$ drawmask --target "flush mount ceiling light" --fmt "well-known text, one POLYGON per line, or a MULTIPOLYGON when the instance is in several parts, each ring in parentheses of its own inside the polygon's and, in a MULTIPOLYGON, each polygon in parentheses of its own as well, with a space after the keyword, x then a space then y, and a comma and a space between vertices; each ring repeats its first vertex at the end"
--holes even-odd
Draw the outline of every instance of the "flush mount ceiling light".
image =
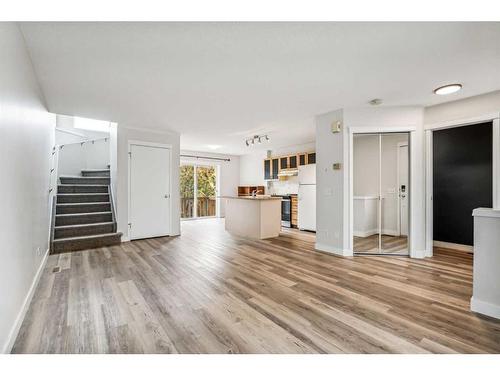
POLYGON ((446 95, 454 93, 462 89, 462 86, 463 85, 455 83, 457 84, 451 84, 439 87, 434 90, 434 93, 438 95, 446 95))
POLYGON ((269 142, 270 140, 268 135, 255 135, 251 138, 249 138, 245 140, 245 143, 247 147, 250 146, 254 146, 256 143, 261 144, 263 140, 269 142))

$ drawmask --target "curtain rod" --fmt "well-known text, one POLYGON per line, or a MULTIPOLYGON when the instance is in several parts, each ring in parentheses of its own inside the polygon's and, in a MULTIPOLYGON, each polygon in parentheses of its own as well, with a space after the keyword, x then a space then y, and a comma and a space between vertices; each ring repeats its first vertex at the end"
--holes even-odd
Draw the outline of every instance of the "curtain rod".
POLYGON ((226 161, 228 162, 232 160, 228 158, 206 157, 193 155, 182 155, 181 153, 180 157, 190 158, 203 159, 213 160, 226 161))

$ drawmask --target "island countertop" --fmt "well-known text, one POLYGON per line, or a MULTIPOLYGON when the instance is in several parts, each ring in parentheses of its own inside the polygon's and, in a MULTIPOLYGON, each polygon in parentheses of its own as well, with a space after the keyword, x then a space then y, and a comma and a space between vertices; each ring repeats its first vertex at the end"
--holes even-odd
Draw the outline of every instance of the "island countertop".
POLYGON ((256 196, 223 196, 220 198, 227 199, 238 199, 253 200, 257 201, 266 200, 280 200, 283 198, 267 195, 258 195, 256 196))

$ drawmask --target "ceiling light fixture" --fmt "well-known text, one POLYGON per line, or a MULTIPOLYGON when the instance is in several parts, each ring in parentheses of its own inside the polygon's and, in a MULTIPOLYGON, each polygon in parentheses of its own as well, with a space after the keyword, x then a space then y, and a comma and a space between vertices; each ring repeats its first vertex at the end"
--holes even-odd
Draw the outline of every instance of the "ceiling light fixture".
POLYGON ((462 85, 460 84, 451 84, 443 86, 442 86, 435 89, 433 92, 438 95, 446 95, 454 93, 462 89, 462 85))
POLYGON ((267 141, 268 143, 270 140, 270 139, 268 135, 254 135, 254 136, 245 140, 245 143, 247 147, 250 146, 254 146, 256 143, 261 144, 262 144, 263 140, 267 141))

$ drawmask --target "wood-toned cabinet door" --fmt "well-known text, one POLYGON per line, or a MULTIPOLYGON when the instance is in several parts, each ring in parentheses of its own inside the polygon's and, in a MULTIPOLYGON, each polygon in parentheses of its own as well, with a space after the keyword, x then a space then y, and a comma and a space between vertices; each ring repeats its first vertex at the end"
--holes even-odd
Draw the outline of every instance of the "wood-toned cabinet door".
POLYGON ((296 195, 292 195, 291 198, 291 224, 293 227, 297 227, 298 225, 298 196, 296 195))
POLYGON ((288 165, 290 169, 296 169, 297 167, 297 155, 291 155, 293 156, 289 156, 289 161, 288 165))
POLYGON ((272 175, 271 174, 271 159, 265 159, 264 162, 264 179, 266 180, 270 180, 272 175))
POLYGON ((278 179, 279 167, 279 159, 277 158, 273 159, 272 158, 271 169, 271 174, 273 180, 278 179))

